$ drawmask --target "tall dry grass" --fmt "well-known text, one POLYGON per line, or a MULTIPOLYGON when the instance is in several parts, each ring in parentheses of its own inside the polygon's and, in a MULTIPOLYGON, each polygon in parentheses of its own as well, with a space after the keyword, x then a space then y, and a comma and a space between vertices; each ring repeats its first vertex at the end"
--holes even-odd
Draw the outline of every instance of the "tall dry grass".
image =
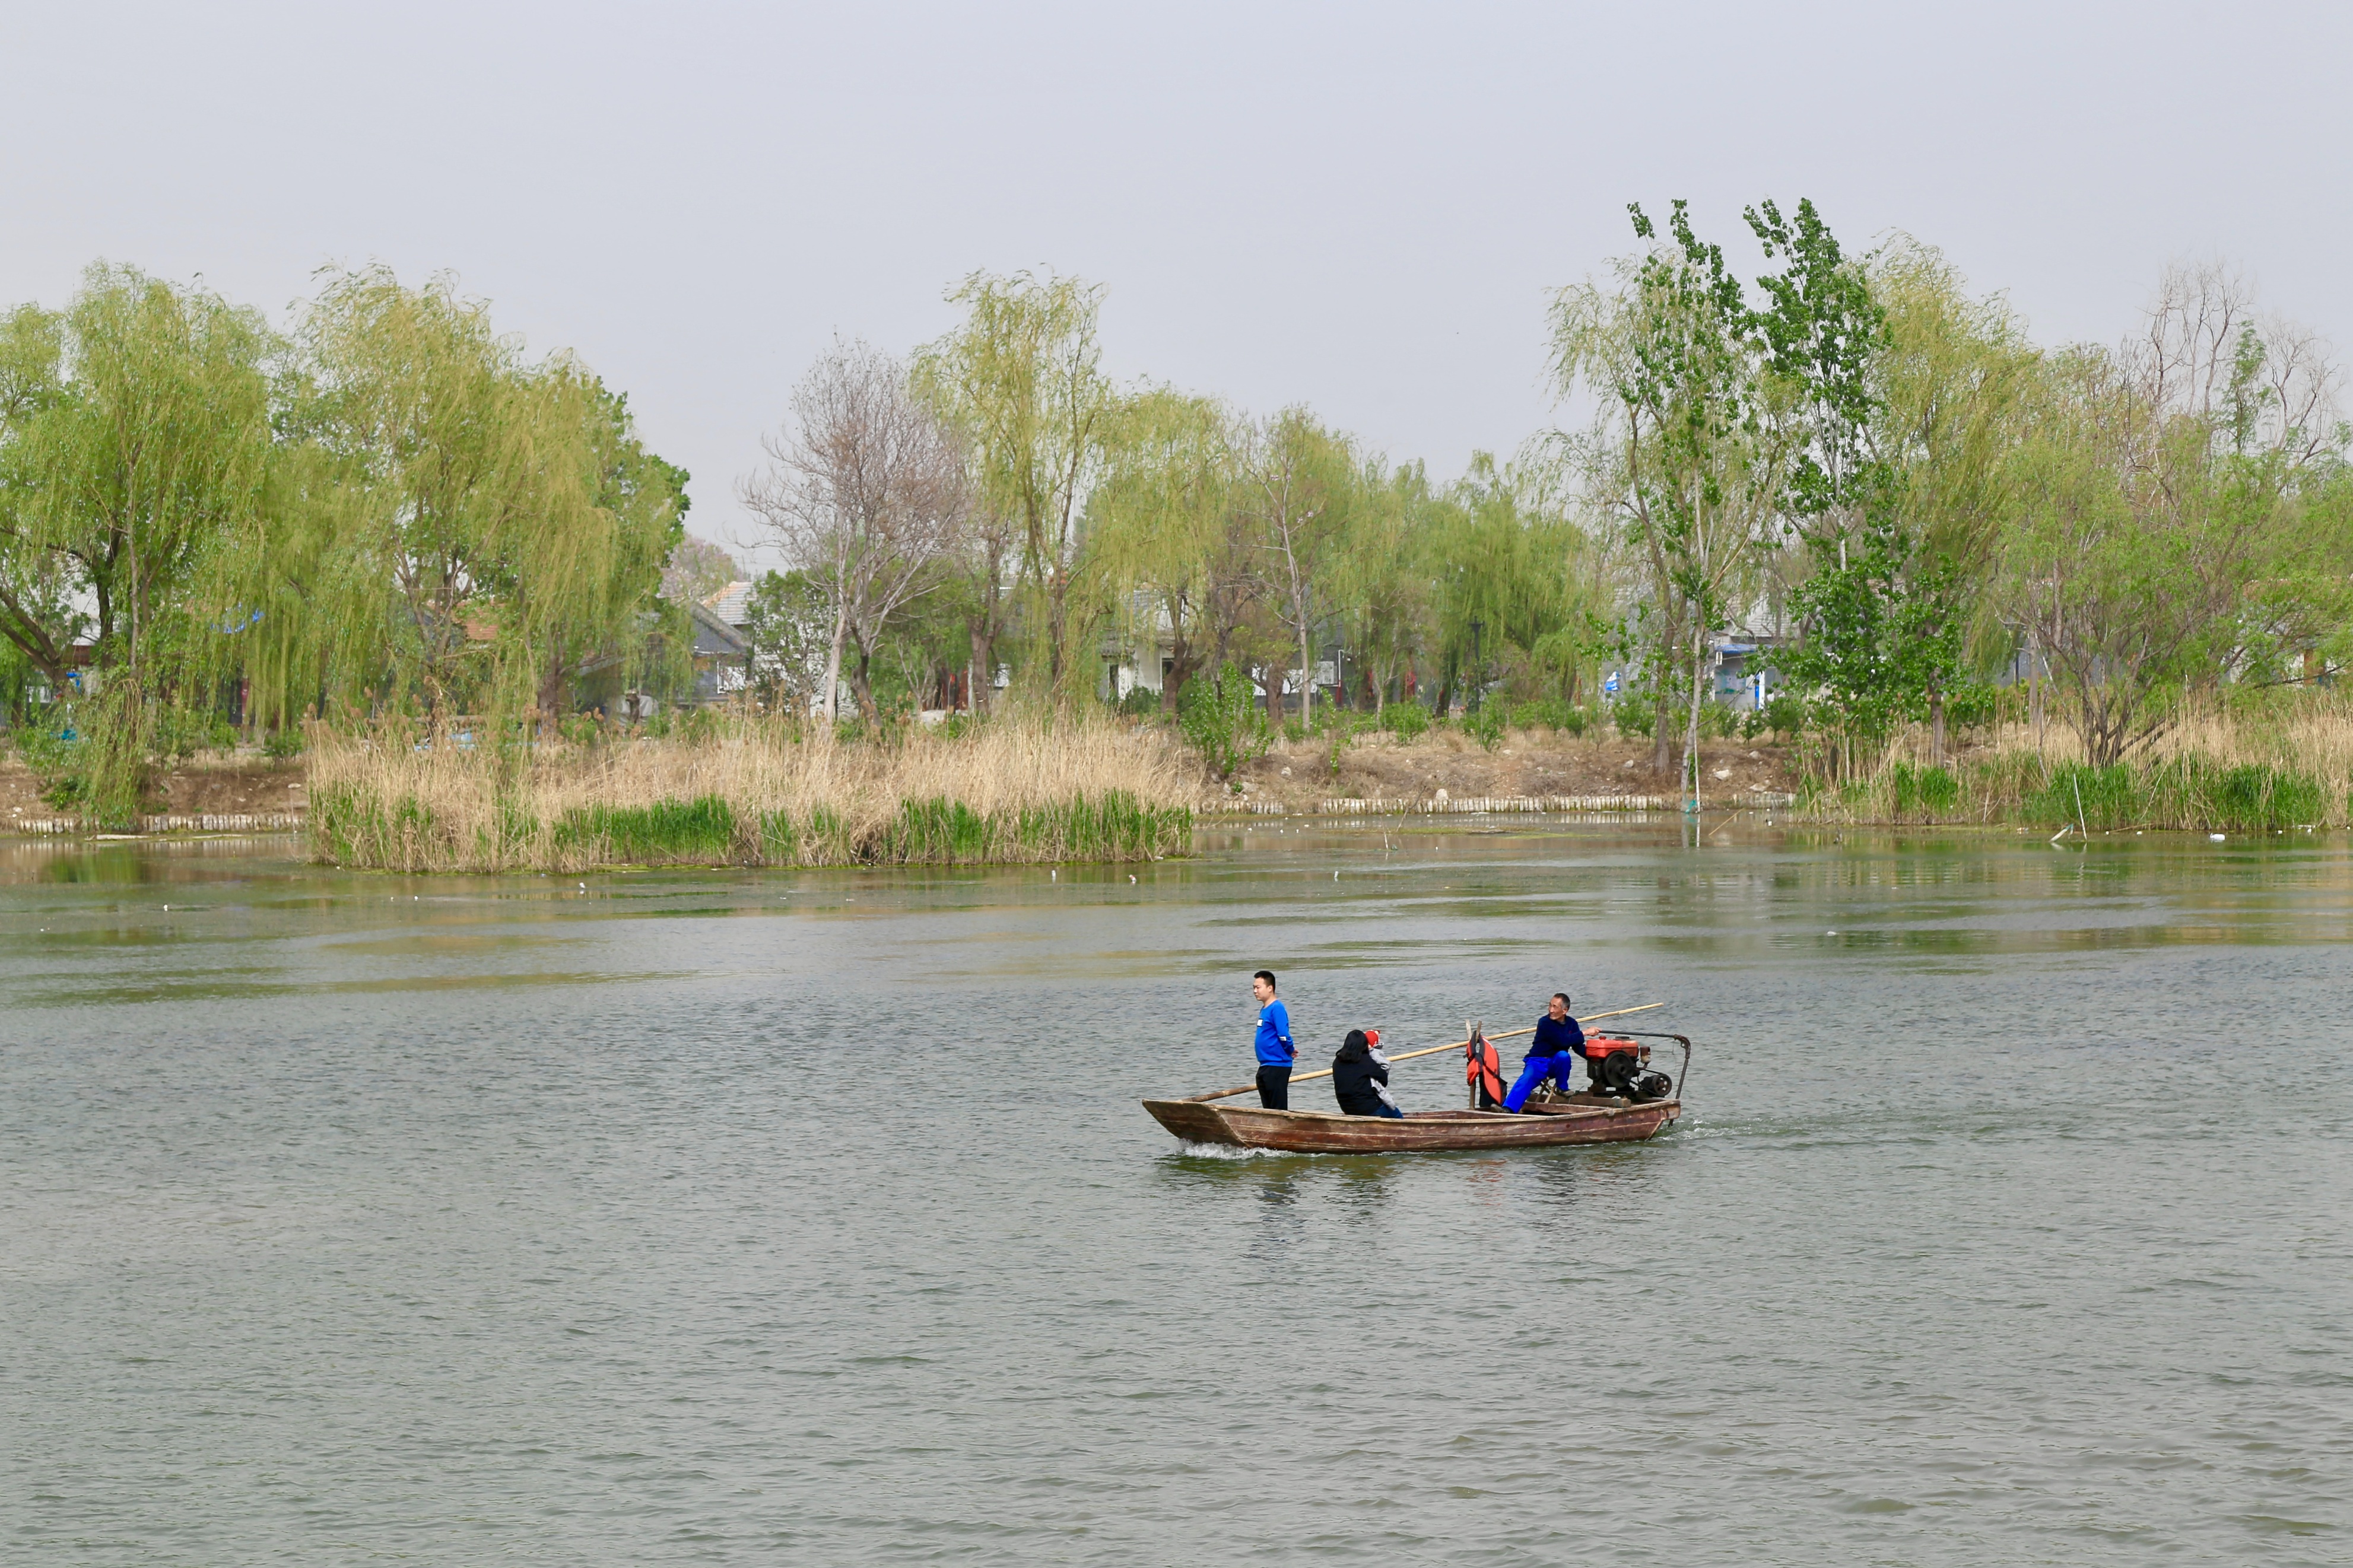
POLYGON ((828 728, 753 718, 723 718, 692 739, 628 740, 599 744, 457 744, 389 733, 314 736, 310 759, 309 831, 314 854, 328 863, 423 872, 570 871, 613 864, 834 865, 891 863, 1002 863, 1134 859, 1180 852, 1188 845, 1198 772, 1166 732, 1094 715, 1012 715, 952 732, 920 731, 887 737, 839 741, 828 728))
POLYGON ((1940 768, 1930 764, 1927 735, 1917 727, 1899 737, 1874 774, 1841 784, 1812 784, 1800 794, 1799 813, 1822 819, 1849 822, 1940 822, 2113 828, 2280 830, 2353 826, 2353 700, 2332 690, 2283 692, 2270 700, 2202 700, 2187 709, 2164 733, 2116 765, 2091 768, 2074 730, 2055 718, 2041 729, 2017 722, 1990 731, 1940 768))

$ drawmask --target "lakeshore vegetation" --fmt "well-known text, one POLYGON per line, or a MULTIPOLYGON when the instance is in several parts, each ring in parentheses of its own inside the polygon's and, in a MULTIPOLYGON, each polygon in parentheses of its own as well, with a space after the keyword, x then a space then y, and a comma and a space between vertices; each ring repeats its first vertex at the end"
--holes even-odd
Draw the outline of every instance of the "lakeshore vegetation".
POLYGON ((844 866, 1148 860, 1187 851, 1193 826, 1190 762, 1167 736, 1136 732, 1104 714, 1014 713, 965 733, 912 728, 878 740, 847 741, 777 719, 739 711, 705 714, 684 733, 631 742, 499 748, 384 728, 364 735, 322 734, 311 755, 309 831, 319 858, 332 863, 417 872, 571 871, 612 865, 844 866))
POLYGON ((0 692, 16 745, 59 808, 126 820, 172 757, 240 742, 310 752, 318 852, 353 865, 542 869, 670 858, 756 863, 1130 858, 1171 852, 1190 806, 1285 733, 1333 748, 1453 723, 1492 748, 1511 725, 1641 735, 1651 781, 1699 795, 1701 747, 1737 730, 1794 749, 1808 811, 1859 818, 2045 821, 2063 797, 2083 826, 2342 825, 2348 806, 2348 714, 2329 688, 2353 648, 2353 447, 2331 352, 2219 266, 2168 270, 2121 343, 2038 345, 1999 293, 1976 292, 1934 247, 1902 236, 1853 253, 1811 205, 1761 202, 1725 228, 1758 258, 1744 268, 1686 207, 1630 209, 1627 255, 1556 295, 1544 322, 1561 424, 1444 483, 1295 407, 1255 415, 1197 390, 1113 381, 1102 368, 1100 287, 1055 275, 973 275, 949 289, 958 324, 902 356, 843 339, 813 364, 735 495, 783 565, 752 583, 743 686, 690 725, 696 605, 748 572, 687 528, 687 475, 647 447, 625 396, 569 353, 531 354, 449 278, 408 285, 380 267, 332 272, 284 320, 123 266, 94 266, 71 300, 0 315, 0 692), (1760 712, 1719 702, 1715 666, 1727 639, 1753 646, 1774 695, 1760 712), (955 726, 919 731, 915 711, 965 708, 955 726))

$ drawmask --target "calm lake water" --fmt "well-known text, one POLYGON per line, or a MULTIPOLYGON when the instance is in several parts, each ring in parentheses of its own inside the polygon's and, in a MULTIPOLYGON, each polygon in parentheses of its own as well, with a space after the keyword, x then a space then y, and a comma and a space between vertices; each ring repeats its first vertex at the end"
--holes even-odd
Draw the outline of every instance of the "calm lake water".
MULTIPOLYGON (((1487 832, 1333 826, 1205 832, 1198 858, 1110 871, 764 873, 415 881, 302 867, 286 844, 0 847, 0 1555, 26 1563, 1833 1563, 2353 1562, 2353 860, 2343 839, 2130 837, 2053 849, 2032 837, 1792 835, 1748 822, 1685 847, 1673 826, 1553 825, 1487 832), (1697 1037, 1686 1121, 1653 1144, 1483 1156, 1219 1158, 1184 1152, 1135 1102, 1249 1079, 1250 969, 1273 966, 1317 1066, 1356 1024, 1405 1046, 1530 1023, 1556 987, 1589 1009, 1664 999, 1657 1024, 1697 1037)), ((1459 1061, 1399 1067, 1408 1105, 1460 1103, 1459 1061)))

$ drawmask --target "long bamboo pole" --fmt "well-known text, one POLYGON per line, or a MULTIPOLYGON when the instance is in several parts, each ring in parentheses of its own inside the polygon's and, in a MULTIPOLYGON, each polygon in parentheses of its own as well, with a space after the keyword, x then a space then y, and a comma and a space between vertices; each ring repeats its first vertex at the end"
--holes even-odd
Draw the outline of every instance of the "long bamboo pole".
MULTIPOLYGON (((1427 1047, 1388 1058, 1391 1065, 1416 1058, 1467 1047, 1470 1040, 1466 1039, 1447 1044, 1427 1047)), ((1653 1010, 1667 1005, 1651 1004, 1606 1012, 1577 1020, 1580 1026, 1609 1018, 1653 1010)), ((1206 1102, 1255 1091, 1257 1085, 1252 1083, 1224 1090, 1189 1097, 1192 1102, 1206 1102)), ((1325 1068, 1308 1073, 1293 1075, 1288 1081, 1294 1084, 1331 1076, 1333 1069, 1325 1068)), ((1531 1026, 1484 1037, 1491 1041, 1512 1038, 1533 1034, 1535 1030, 1531 1026)))

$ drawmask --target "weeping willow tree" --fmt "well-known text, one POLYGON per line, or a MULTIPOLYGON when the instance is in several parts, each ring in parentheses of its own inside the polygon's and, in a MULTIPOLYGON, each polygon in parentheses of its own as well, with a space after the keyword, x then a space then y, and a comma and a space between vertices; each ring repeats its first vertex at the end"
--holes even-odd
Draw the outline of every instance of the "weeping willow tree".
POLYGON ((227 556, 215 594, 248 617, 257 710, 279 719, 315 703, 320 713, 361 717, 417 709, 434 723, 461 713, 560 712, 568 682, 600 667, 620 665, 634 676, 665 646, 675 659, 684 644, 658 595, 660 566, 682 536, 686 474, 645 449, 624 402, 568 355, 527 363, 517 342, 494 331, 486 304, 461 297, 446 278, 410 289, 382 268, 334 274, 300 318, 285 396, 285 440, 246 546, 227 556))
POLYGON ((1164 710, 1176 713, 1186 684, 1198 673, 1222 665, 1233 635, 1260 590, 1255 561, 1240 525, 1234 493, 1238 485, 1235 419, 1219 403, 1166 388, 1152 388, 1121 400, 1107 423, 1105 473, 1090 499, 1088 563, 1107 595, 1119 595, 1126 631, 1152 646, 1165 627, 1171 649, 1161 688, 1164 710))
POLYGON ((179 288, 129 268, 93 267, 64 312, 26 306, 10 314, 0 340, 0 634, 63 695, 78 684, 80 697, 65 722, 79 738, 76 773, 88 806, 110 820, 135 812, 147 781, 147 758, 158 721, 175 710, 207 707, 238 656, 202 586, 262 512, 272 448, 268 366, 279 344, 261 318, 203 289, 179 288))

